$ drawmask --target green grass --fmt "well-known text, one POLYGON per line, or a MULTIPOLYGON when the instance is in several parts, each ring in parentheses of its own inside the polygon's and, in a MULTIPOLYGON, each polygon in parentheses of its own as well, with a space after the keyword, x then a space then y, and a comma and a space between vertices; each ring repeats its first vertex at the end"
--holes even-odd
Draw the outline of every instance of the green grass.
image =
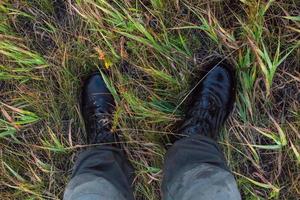
POLYGON ((174 124, 183 118, 186 100, 192 89, 191 83, 198 78, 198 72, 214 58, 226 58, 236 69, 238 89, 234 111, 222 133, 220 142, 229 165, 236 177, 243 199, 283 199, 290 200, 299 198, 300 172, 300 116, 299 111, 300 67, 300 39, 299 2, 295 0, 288 1, 280 0, 186 1, 165 1, 161 0, 143 1, 92 0, 60 1, 43 0, 41 1, 0 1, 0 149, 1 199, 61 199, 78 151, 85 148, 83 121, 80 112, 79 100, 82 81, 90 72, 97 70, 102 73, 109 88, 115 98, 117 106, 113 121, 113 129, 121 131, 124 141, 124 148, 136 169, 135 188, 134 192, 137 199, 160 199, 159 187, 162 175, 163 159, 166 151, 163 144, 168 135, 174 134, 174 124))

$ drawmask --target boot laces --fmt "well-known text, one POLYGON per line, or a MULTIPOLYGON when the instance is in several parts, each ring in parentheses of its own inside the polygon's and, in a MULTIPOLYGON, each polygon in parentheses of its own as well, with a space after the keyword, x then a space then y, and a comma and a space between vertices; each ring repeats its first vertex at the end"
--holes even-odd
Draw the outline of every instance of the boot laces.
POLYGON ((191 110, 188 115, 188 119, 186 121, 184 126, 182 127, 185 129, 183 132, 188 135, 192 134, 196 132, 201 133, 208 135, 214 135, 214 134, 220 127, 223 121, 226 112, 224 111, 220 98, 216 95, 212 93, 213 94, 203 96, 196 102, 194 106, 192 106, 191 110))
POLYGON ((102 112, 98 110, 93 116, 92 118, 94 122, 95 130, 95 134, 92 142, 99 143, 108 143, 114 141, 114 135, 111 130, 111 114, 102 112))

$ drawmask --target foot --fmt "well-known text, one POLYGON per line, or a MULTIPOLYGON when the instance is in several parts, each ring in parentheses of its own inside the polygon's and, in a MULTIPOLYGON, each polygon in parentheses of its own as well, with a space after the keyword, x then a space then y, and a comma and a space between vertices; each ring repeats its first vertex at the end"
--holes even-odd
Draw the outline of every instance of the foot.
POLYGON ((113 97, 107 88, 102 76, 98 73, 93 74, 85 81, 82 94, 82 112, 87 134, 87 140, 88 144, 107 143, 115 143, 118 141, 115 134, 111 133, 111 121, 112 115, 115 105, 113 97))
POLYGON ((224 63, 221 63, 216 65, 208 72, 200 83, 195 89, 192 93, 192 99, 191 104, 186 114, 186 117, 180 130, 181 134, 189 136, 197 134, 203 134, 212 138, 215 139, 217 138, 220 129, 224 123, 232 109, 235 97, 235 85, 234 74, 231 67, 224 63))

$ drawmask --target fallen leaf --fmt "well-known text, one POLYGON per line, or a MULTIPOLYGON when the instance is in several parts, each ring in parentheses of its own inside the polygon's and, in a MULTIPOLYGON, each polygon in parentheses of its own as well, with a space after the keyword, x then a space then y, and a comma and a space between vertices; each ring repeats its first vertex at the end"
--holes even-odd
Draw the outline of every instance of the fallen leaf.
POLYGON ((109 69, 112 65, 113 64, 111 60, 107 58, 105 58, 104 61, 104 65, 106 69, 109 69))
POLYGON ((94 49, 98 54, 99 59, 101 60, 105 60, 105 55, 104 51, 102 51, 99 47, 95 47, 94 49))

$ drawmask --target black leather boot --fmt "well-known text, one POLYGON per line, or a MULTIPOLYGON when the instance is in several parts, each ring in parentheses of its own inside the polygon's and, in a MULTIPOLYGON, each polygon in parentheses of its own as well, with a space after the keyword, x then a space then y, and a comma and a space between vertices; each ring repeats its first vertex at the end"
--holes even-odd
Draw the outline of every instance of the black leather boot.
POLYGON ((82 110, 83 118, 85 122, 85 126, 87 134, 87 140, 88 144, 107 143, 111 144, 118 142, 117 135, 111 132, 111 128, 112 114, 114 110, 115 106, 113 97, 107 88, 105 83, 102 77, 99 73, 94 73, 85 81, 82 93, 82 110))
POLYGON ((215 65, 209 70, 200 83, 191 94, 191 103, 188 110, 184 121, 180 129, 180 134, 187 136, 190 136, 196 134, 202 134, 210 137, 216 139, 219 133, 220 129, 224 123, 232 109, 235 98, 235 82, 233 68, 227 64, 223 63, 220 63, 215 65))

